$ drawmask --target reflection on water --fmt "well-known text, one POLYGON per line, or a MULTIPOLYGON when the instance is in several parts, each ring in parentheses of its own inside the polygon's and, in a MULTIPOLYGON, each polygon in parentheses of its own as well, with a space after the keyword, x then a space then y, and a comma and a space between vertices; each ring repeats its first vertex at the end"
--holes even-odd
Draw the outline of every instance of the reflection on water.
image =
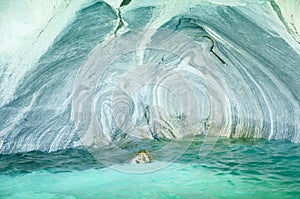
MULTIPOLYGON (((203 141, 203 137, 197 137, 191 144, 188 150, 178 159, 168 166, 154 172, 142 173, 142 171, 163 163, 164 155, 176 153, 175 149, 162 154, 154 153, 167 144, 168 140, 159 141, 155 140, 142 141, 130 144, 124 149, 132 153, 132 158, 137 151, 143 148, 148 150, 157 161, 149 164, 121 164, 122 171, 116 170, 112 167, 106 167, 98 161, 83 148, 70 149, 53 153, 32 152, 28 153, 5 155, 0 155, 0 198, 137 198, 158 198, 197 198, 201 197, 224 198, 240 197, 289 198, 296 198, 300 196, 299 188, 300 184, 300 145, 284 141, 246 140, 235 140, 224 138, 220 139, 210 153, 204 157, 199 155, 199 149, 203 141), (139 174, 129 173, 125 171, 140 170, 139 174)), ((178 141, 178 147, 190 142, 187 138, 178 141)))

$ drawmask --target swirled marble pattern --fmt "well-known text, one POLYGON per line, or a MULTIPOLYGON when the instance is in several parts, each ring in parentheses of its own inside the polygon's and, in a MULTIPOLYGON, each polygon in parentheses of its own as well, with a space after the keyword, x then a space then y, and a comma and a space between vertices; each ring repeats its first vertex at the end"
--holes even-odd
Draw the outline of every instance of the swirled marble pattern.
POLYGON ((168 138, 173 139, 200 134, 238 138, 286 139, 295 142, 300 142, 300 46, 298 39, 296 21, 293 29, 289 21, 294 20, 285 18, 287 11, 274 1, 217 1, 181 2, 133 1, 85 1, 75 8, 68 22, 41 56, 30 59, 23 59, 26 55, 35 56, 34 51, 39 48, 39 44, 48 41, 46 36, 51 29, 44 28, 27 49, 6 55, 1 52, 0 73, 1 96, 0 103, 0 153, 9 153, 35 150, 52 151, 80 145, 91 146, 104 146, 112 143, 125 144, 135 139, 155 139, 168 138), (8 61, 15 55, 14 62, 8 61))

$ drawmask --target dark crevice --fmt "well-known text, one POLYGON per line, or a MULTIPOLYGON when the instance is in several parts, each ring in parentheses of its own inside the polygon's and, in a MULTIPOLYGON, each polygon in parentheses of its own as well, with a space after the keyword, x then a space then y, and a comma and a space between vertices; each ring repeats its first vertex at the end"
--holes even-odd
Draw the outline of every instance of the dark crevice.
POLYGON ((178 24, 176 26, 175 30, 179 30, 178 29, 181 24, 181 19, 179 19, 178 24))
POLYGON ((126 6, 130 4, 131 0, 123 0, 119 7, 118 9, 117 7, 117 15, 119 19, 119 22, 117 27, 115 31, 114 30, 115 37, 119 29, 123 28, 121 27, 124 27, 125 24, 124 21, 122 17, 121 8, 126 6))
POLYGON ((173 132, 169 129, 167 129, 172 137, 175 139, 176 137, 173 132))
POLYGON ((42 33, 43 33, 45 29, 50 23, 53 19, 53 15, 48 21, 47 23, 44 27, 39 33, 37 37, 38 39, 42 33))
MULTIPOLYGON (((165 120, 164 119, 160 117, 160 118, 164 123, 166 126, 169 126, 167 127, 166 128, 163 124, 162 126, 164 129, 168 131, 173 138, 177 138, 176 137, 173 132, 173 130, 172 132, 173 128, 170 124, 170 123, 165 120)), ((161 115, 161 113, 158 114, 161 115)))
POLYGON ((120 3, 120 7, 126 6, 130 4, 131 0, 123 0, 121 4, 120 3))
MULTIPOLYGON (((48 21, 46 25, 39 33, 37 37, 38 38, 39 38, 41 34, 42 34, 44 30, 50 23, 53 19, 54 16, 52 16, 48 21)), ((67 3, 65 6, 65 9, 69 7, 70 3, 71 2, 67 3)), ((55 5, 54 8, 55 9, 56 9, 55 5)))
POLYGON ((210 52, 212 52, 219 60, 222 64, 227 65, 227 64, 220 56, 215 53, 213 49, 215 45, 214 41, 211 37, 207 36, 201 36, 210 40, 212 44, 210 48, 210 52))
POLYGON ((154 128, 153 131, 150 125, 150 108, 147 104, 147 106, 145 106, 144 111, 144 117, 146 121, 147 125, 148 128, 151 134, 154 139, 159 140, 159 138, 157 134, 157 131, 156 133, 154 128))
MULTIPOLYGON (((176 24, 175 30, 178 30, 182 24, 182 23, 187 22, 190 24, 192 24, 194 27, 195 28, 204 32, 206 32, 204 28, 203 30, 203 27, 197 23, 194 19, 190 18, 180 18, 178 21, 177 26, 176 24)), ((206 38, 210 40, 212 44, 210 48, 210 52, 213 53, 214 56, 218 58, 218 59, 223 65, 227 65, 227 64, 214 50, 215 43, 213 39, 210 37, 206 35, 205 35, 201 37, 206 38)))
POLYGON ((115 36, 117 34, 118 30, 122 28, 124 25, 124 21, 123 21, 121 13, 120 8, 116 9, 118 10, 117 17, 118 15, 119 21, 118 25, 115 31, 114 32, 115 36))

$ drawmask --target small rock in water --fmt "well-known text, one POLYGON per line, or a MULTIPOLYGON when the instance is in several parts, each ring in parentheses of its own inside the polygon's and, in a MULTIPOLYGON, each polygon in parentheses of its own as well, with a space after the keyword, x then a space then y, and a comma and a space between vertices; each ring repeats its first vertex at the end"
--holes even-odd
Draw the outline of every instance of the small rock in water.
POLYGON ((144 150, 139 151, 132 160, 132 163, 136 164, 143 163, 151 163, 153 161, 153 157, 152 156, 148 151, 143 149, 144 150))

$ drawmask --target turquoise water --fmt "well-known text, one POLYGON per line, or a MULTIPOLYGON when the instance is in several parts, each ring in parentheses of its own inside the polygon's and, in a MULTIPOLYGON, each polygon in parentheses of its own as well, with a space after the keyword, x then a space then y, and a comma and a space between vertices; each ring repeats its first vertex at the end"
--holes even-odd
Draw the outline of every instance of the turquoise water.
MULTIPOLYGON (((236 140, 221 138, 216 144, 210 153, 206 156, 199 156, 199 148, 203 142, 202 138, 197 138, 180 158, 168 165, 162 160, 158 160, 153 163, 140 165, 127 164, 115 165, 107 167, 99 162, 86 150, 82 148, 64 150, 52 153, 34 152, 18 154, 0 155, 0 198, 123 198, 300 198, 300 145, 284 141, 248 140, 236 140), (156 171, 142 173, 152 169, 156 171)), ((143 147, 149 150, 155 156, 155 149, 162 147, 167 141, 155 141, 137 143, 127 150, 133 152, 143 147)), ((188 140, 180 140, 178 146, 186 146, 188 140)), ((167 153, 176 153, 175 149, 167 153)), ((163 159, 162 155, 156 159, 163 159)))

